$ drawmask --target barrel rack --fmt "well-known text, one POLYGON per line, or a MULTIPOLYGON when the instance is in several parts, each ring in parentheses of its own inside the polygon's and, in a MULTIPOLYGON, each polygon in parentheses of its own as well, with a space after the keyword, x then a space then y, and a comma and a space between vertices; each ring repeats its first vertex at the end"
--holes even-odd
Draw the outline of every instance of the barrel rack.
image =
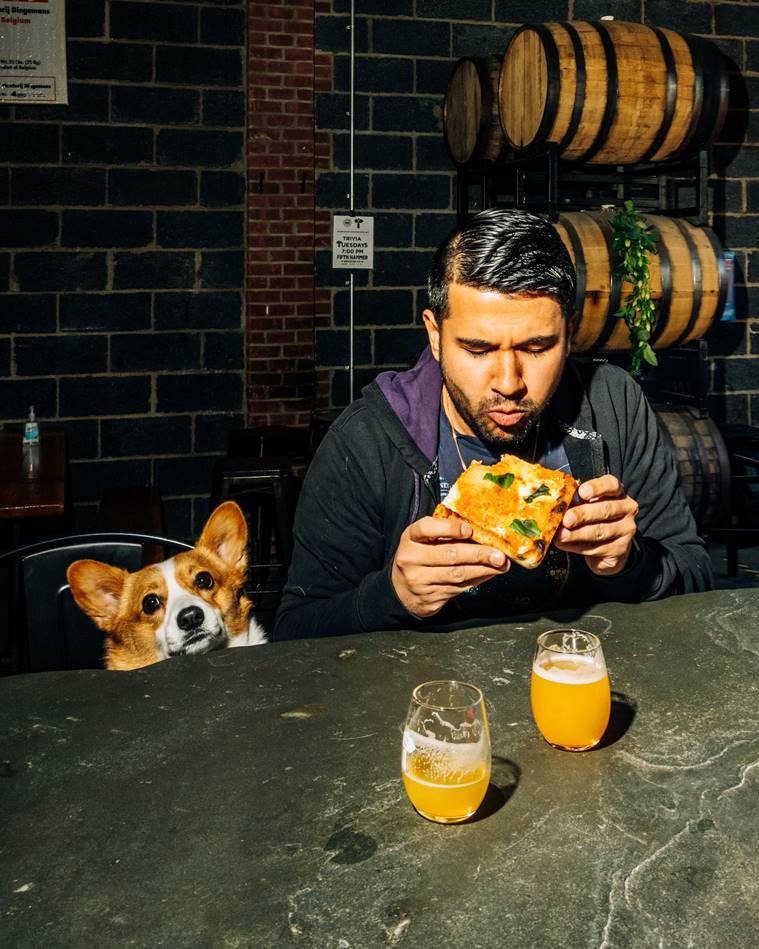
MULTIPOLYGON (((556 146, 549 144, 543 154, 457 167, 457 214, 459 223, 478 210, 499 205, 546 213, 555 224, 570 217, 569 213, 607 205, 620 206, 630 198, 639 211, 685 219, 700 228, 708 225, 708 192, 709 152, 704 148, 684 159, 658 163, 623 166, 581 166, 561 161, 556 146)), ((732 446, 727 446, 709 411, 709 366, 707 341, 700 337, 685 345, 675 343, 657 353, 660 365, 655 371, 646 366, 638 380, 654 410, 664 439, 676 457, 684 491, 701 533, 728 544, 731 571, 737 561, 737 544, 746 542, 743 535, 734 540, 732 530, 723 538, 725 520, 730 524, 735 518, 735 487, 730 474, 734 466, 732 446)), ((609 362, 627 368, 629 352, 603 349, 576 353, 577 360, 609 362)))
POLYGON ((739 492, 759 483, 759 431, 721 434, 709 411, 710 364, 705 333, 721 312, 727 283, 722 249, 708 226, 710 145, 718 135, 727 111, 730 87, 725 58, 709 40, 640 24, 574 21, 570 23, 525 24, 513 34, 502 57, 463 56, 454 66, 446 91, 443 128, 446 145, 456 168, 456 212, 459 225, 477 211, 500 206, 542 213, 550 219, 576 263, 578 274, 578 305, 587 331, 576 336, 574 359, 607 362, 628 368, 629 356, 616 319, 623 285, 615 269, 610 222, 602 208, 619 208, 631 200, 660 240, 657 264, 652 266, 652 292, 658 300, 657 323, 650 342, 657 348, 658 370, 645 365, 638 381, 654 409, 664 441, 674 452, 685 495, 704 536, 728 523, 729 560, 734 569, 742 537, 735 539, 734 523, 742 521, 739 492), (663 76, 654 89, 638 80, 643 60, 663 76), (750 469, 740 484, 732 476, 742 466, 750 469))
POLYGON ((557 146, 549 142, 545 152, 528 157, 514 157, 498 162, 482 163, 476 166, 462 166, 457 169, 457 217, 460 222, 478 210, 497 205, 502 205, 547 213, 555 223, 562 211, 580 210, 605 205, 621 206, 626 199, 632 199, 640 211, 686 217, 695 225, 707 225, 708 203, 707 179, 709 168, 708 152, 705 148, 682 160, 630 166, 577 166, 560 160, 557 146))
MULTIPOLYGON (((706 340, 700 339, 687 345, 664 350, 658 353, 659 367, 645 365, 637 380, 649 401, 655 406, 674 405, 688 407, 701 418, 708 417, 709 369, 708 345, 706 340)), ((628 352, 607 352, 602 355, 578 354, 574 358, 584 361, 603 360, 627 369, 630 357, 628 352)))

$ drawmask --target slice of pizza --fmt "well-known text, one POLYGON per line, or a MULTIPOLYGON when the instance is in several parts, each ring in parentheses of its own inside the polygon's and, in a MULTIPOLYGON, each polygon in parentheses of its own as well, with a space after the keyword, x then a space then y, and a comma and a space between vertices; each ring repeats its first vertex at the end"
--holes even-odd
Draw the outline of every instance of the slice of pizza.
POLYGON ((433 517, 463 520, 471 524, 473 541, 500 549, 513 561, 527 568, 535 568, 541 563, 579 484, 571 475, 526 462, 513 455, 505 455, 491 467, 475 461, 465 470, 433 513, 433 517))

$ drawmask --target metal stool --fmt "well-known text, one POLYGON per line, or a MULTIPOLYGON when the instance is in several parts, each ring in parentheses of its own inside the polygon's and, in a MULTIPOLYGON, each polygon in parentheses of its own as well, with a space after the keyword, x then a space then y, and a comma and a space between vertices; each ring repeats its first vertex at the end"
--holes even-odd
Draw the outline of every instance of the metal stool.
POLYGON ((280 457, 263 458, 225 457, 217 463, 214 476, 214 505, 228 499, 235 500, 243 510, 248 521, 250 533, 249 547, 251 554, 251 580, 259 569, 268 577, 269 568, 279 568, 285 573, 292 553, 292 527, 300 480, 293 474, 292 459, 280 457), (272 560, 272 546, 276 552, 276 558, 272 560))
POLYGON ((265 458, 286 458, 302 461, 307 457, 310 433, 308 428, 282 425, 273 425, 246 428, 230 431, 228 436, 227 453, 228 457, 265 458))
POLYGON ((707 532, 708 540, 724 544, 726 549, 727 572, 732 578, 738 575, 738 556, 740 547, 754 547, 759 545, 759 428, 746 425, 726 425, 721 428, 729 456, 730 472, 730 501, 727 523, 716 525, 707 532))

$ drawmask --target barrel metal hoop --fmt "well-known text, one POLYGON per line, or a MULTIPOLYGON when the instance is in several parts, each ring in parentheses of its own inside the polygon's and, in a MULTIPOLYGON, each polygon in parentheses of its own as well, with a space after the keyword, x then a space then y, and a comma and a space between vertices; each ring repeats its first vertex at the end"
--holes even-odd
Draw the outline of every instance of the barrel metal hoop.
POLYGON ((576 278, 575 310, 580 320, 583 316, 587 278, 587 269, 585 260, 584 249, 573 223, 565 216, 560 221, 566 232, 573 250, 575 264, 576 278))
POLYGON ((462 61, 461 59, 455 65, 448 78, 443 104, 443 134, 444 142, 450 158, 458 167, 463 163, 454 155, 453 144, 449 141, 448 124, 449 100, 450 92, 454 76, 462 61))
POLYGON ((661 233, 647 216, 646 222, 655 230, 659 237, 658 246, 658 252, 661 282, 661 297, 656 321, 652 335, 649 341, 649 345, 653 346, 661 336, 668 324, 672 300, 672 271, 670 255, 666 245, 661 238, 661 233))
POLYGON ((541 39, 546 59, 548 77, 546 100, 541 121, 531 144, 531 150, 545 145, 556 118, 560 97, 561 81, 559 53, 553 36, 548 27, 542 24, 533 24, 525 27, 534 31, 541 39))
POLYGON ((610 291, 607 317, 602 330, 593 347, 599 351, 609 340, 620 318, 615 315, 620 308, 623 280, 615 273, 616 267, 616 258, 613 248, 613 238, 611 226, 603 213, 594 218, 605 240, 610 264, 610 291))
POLYGON ((659 28, 651 27, 659 42, 664 60, 666 73, 666 88, 664 112, 660 126, 650 147, 638 161, 642 162, 650 161, 660 148, 671 128, 675 110, 678 82, 675 61, 668 39, 659 28))
POLYGON ((574 160, 578 164, 586 163, 596 155, 606 143, 610 131, 617 117, 618 109, 618 71, 616 53, 610 34, 604 25, 598 21, 589 23, 597 31, 603 45, 607 68, 607 92, 604 112, 599 129, 592 144, 584 153, 574 160))
POLYGON ((488 90, 487 85, 483 80, 484 79, 480 63, 473 57, 466 57, 474 68, 478 78, 478 83, 480 91, 480 113, 477 119, 477 128, 473 153, 469 157, 468 161, 470 162, 477 156, 481 154, 487 132, 485 125, 485 116, 490 113, 490 105, 487 101, 488 90))
POLYGON ((491 130, 490 120, 493 116, 494 98, 495 100, 490 70, 494 57, 472 57, 471 60, 478 75, 480 88, 481 108, 475 147, 475 153, 479 156, 490 138, 491 130))
POLYGON ((559 152, 563 151, 573 140, 580 122, 585 102, 586 84, 586 64, 584 50, 578 32, 570 22, 563 22, 559 25, 564 28, 572 43, 575 59, 575 94, 572 112, 568 128, 558 145, 559 152))
POLYGON ((694 142, 699 134, 704 106, 704 67, 703 54, 705 47, 697 38, 689 34, 682 34, 690 52, 694 79, 693 100, 689 124, 681 145, 671 157, 680 158, 694 149, 694 142))
POLYGON ((731 467, 729 454, 725 442, 717 425, 712 423, 712 435, 717 457, 717 462, 720 474, 719 506, 714 519, 714 523, 718 522, 718 518, 726 513, 729 507, 731 467))
POLYGON ((720 133, 727 115, 730 95, 730 82, 726 60, 719 49, 715 49, 714 61, 716 59, 716 67, 719 71, 719 106, 717 115, 710 136, 705 144, 710 145, 716 140, 720 133))
POLYGON ((722 127, 727 111, 727 103, 729 92, 729 82, 724 57, 719 49, 710 41, 694 37, 699 49, 702 67, 703 97, 700 120, 696 129, 694 140, 689 145, 694 150, 705 147, 713 142, 722 127))
POLYGON ((687 325, 672 345, 679 346, 684 342, 696 323, 700 311, 703 294, 703 283, 701 262, 697 248, 685 224, 677 218, 672 218, 673 222, 681 233, 687 246, 691 259, 691 270, 693 277, 693 291, 691 311, 687 325))
POLYGON ((718 427, 710 417, 696 417, 690 408, 672 408, 668 410, 656 408, 655 412, 662 437, 671 450, 684 496, 693 515, 700 532, 714 525, 727 508, 730 483, 730 463, 726 447, 718 427))
POLYGON ((719 284, 718 297, 714 317, 715 321, 720 319, 725 305, 727 293, 727 277, 724 253, 719 241, 711 228, 707 227, 700 228, 704 233, 713 249, 717 263, 718 270, 719 284))
POLYGON ((708 512, 709 507, 708 498, 708 489, 703 473, 699 471, 699 460, 707 457, 707 449, 702 434, 693 420, 688 427, 688 433, 691 439, 689 450, 694 469, 693 483, 693 500, 694 508, 693 513, 697 523, 701 523, 708 512), (701 473, 701 477, 696 476, 701 473))

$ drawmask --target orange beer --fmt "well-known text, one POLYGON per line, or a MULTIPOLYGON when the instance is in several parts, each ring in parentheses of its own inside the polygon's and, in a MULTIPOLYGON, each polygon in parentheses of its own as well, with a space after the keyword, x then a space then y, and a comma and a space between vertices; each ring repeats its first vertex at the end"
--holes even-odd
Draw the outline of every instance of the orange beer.
POLYGON ((485 796, 491 773, 490 757, 482 740, 474 745, 453 745, 420 735, 407 729, 404 734, 404 748, 402 764, 402 775, 406 791, 410 801, 421 815, 436 822, 451 823, 462 821, 474 814, 485 796), (414 750, 407 752, 412 745, 414 750))
POLYGON ((559 748, 578 751, 591 748, 599 742, 607 727, 611 708, 610 685, 600 641, 591 634, 580 631, 552 631, 539 637, 531 678, 531 702, 534 719, 543 737, 551 744, 559 748))
POLYGON ((474 814, 485 796, 491 775, 491 755, 489 731, 482 693, 476 687, 452 680, 440 680, 421 684, 414 689, 403 732, 401 767, 403 782, 410 801, 423 818, 442 823, 455 823, 465 820, 474 814))

